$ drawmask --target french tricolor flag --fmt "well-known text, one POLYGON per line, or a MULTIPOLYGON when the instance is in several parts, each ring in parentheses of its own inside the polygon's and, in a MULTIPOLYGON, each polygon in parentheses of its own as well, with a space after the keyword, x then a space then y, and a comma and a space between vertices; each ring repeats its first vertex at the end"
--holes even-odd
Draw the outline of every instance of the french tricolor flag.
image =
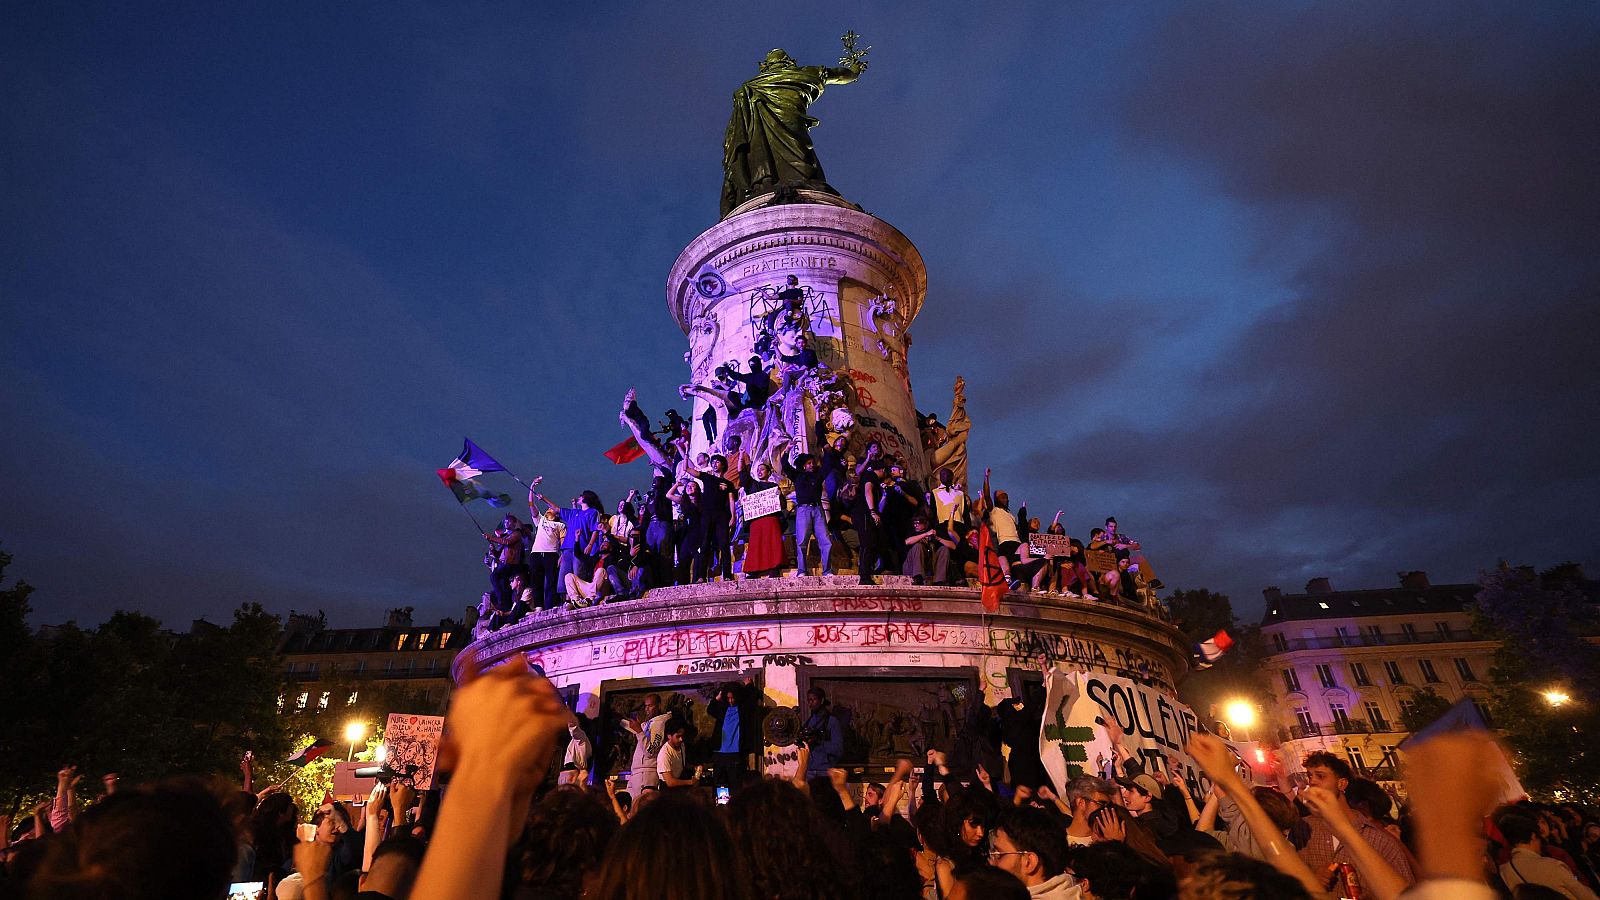
POLYGON ((1222 657, 1233 644, 1234 640, 1225 629, 1219 631, 1211 638, 1194 645, 1194 654, 1200 662, 1197 668, 1206 668, 1222 657))

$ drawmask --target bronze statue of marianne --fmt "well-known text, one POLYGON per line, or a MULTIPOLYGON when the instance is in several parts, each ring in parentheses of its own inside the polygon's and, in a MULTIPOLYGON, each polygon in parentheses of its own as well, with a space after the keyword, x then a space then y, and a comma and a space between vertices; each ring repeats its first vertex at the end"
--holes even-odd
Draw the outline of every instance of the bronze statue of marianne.
POLYGON ((747 200, 785 187, 804 188, 838 194, 825 180, 808 131, 819 122, 806 114, 809 104, 818 99, 826 85, 852 83, 866 69, 865 50, 855 50, 852 34, 846 36, 846 52, 839 67, 801 67, 783 49, 772 50, 761 64, 759 74, 742 85, 733 95, 733 108, 724 143, 724 182, 721 199, 722 217, 747 200))

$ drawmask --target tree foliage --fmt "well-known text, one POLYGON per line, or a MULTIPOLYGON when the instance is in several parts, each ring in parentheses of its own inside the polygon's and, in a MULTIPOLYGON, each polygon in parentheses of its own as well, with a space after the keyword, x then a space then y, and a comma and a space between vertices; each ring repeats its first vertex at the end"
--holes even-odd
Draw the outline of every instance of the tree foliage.
MULTIPOLYGON (((7 686, 0 698, 0 810, 15 810, 28 800, 54 791, 54 774, 63 764, 75 764, 86 777, 79 790, 92 795, 99 775, 114 771, 135 782, 180 773, 237 775, 239 759, 247 748, 262 756, 286 756, 290 737, 276 707, 282 684, 282 664, 276 653, 280 622, 255 603, 240 607, 226 627, 200 622, 190 633, 179 635, 163 630, 156 620, 138 613, 118 612, 97 628, 85 629, 74 623, 33 631, 27 626, 29 585, 19 583, 0 591, 0 670, 7 686)), ((0 584, 11 557, 0 551, 0 584)))
POLYGON ((1489 704, 1495 727, 1503 732, 1524 787, 1536 796, 1568 798, 1590 803, 1600 797, 1600 754, 1595 743, 1600 736, 1600 648, 1584 639, 1600 632, 1600 613, 1577 567, 1568 563, 1539 574, 1503 565, 1480 575, 1475 628, 1481 635, 1501 642, 1492 671, 1493 690, 1489 704), (1546 703, 1543 692, 1559 688, 1573 699, 1559 706, 1546 703))
POLYGON ((1179 697, 1209 724, 1220 717, 1220 711, 1228 701, 1242 698, 1262 708, 1270 702, 1270 692, 1261 674, 1261 663, 1267 654, 1259 624, 1240 624, 1233 611, 1230 597, 1203 589, 1176 590, 1166 599, 1175 624, 1192 644, 1211 639, 1219 630, 1226 629, 1235 642, 1231 649, 1209 668, 1193 671, 1181 682, 1178 689, 1179 697))
POLYGON ((1401 718, 1401 727, 1408 732, 1416 732, 1431 724, 1451 708, 1453 704, 1430 687, 1414 693, 1411 698, 1412 704, 1403 711, 1401 718))

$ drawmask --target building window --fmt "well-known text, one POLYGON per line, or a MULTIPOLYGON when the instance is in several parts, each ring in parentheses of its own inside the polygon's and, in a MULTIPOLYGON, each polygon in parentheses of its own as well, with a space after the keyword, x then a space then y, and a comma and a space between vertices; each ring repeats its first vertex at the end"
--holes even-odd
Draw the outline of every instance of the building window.
POLYGON ((285 706, 286 698, 284 694, 280 693, 277 698, 277 709, 280 714, 285 706))
POLYGON ((1472 704, 1484 722, 1486 726, 1493 727, 1493 721, 1488 706, 1479 700, 1473 698, 1472 704))
POLYGON ((297 710, 303 710, 305 709, 309 699, 309 692, 301 692, 297 698, 296 707, 297 710))
POLYGON ((1464 681, 1469 682, 1478 681, 1468 661, 1463 658, 1455 658, 1453 661, 1458 674, 1464 681))
POLYGON ((1431 660, 1421 658, 1418 662, 1425 682, 1432 684, 1442 683, 1438 675, 1431 660))
POLYGON ((1374 731, 1385 731, 1389 730, 1387 722, 1381 707, 1376 701, 1368 701, 1364 703, 1364 710, 1372 726, 1374 731))
POLYGON ((1382 745, 1381 748, 1383 755, 1379 765, 1393 769, 1398 769, 1399 765, 1398 748, 1392 745, 1382 745))
POLYGON ((1325 688, 1332 688, 1337 686, 1333 676, 1330 665, 1326 664, 1317 664, 1316 671, 1321 686, 1325 688))
POLYGON ((305 670, 306 674, 315 676, 318 672, 321 665, 317 662, 310 662, 306 664, 305 670))
POLYGON ((454 633, 447 631, 440 633, 439 646, 442 648, 447 647, 454 633))
POLYGON ((1349 646, 1351 642, 1349 630, 1346 626, 1335 626, 1335 633, 1336 639, 1339 646, 1349 646))
POLYGON ((1372 645, 1381 645, 1385 643, 1385 637, 1381 625, 1371 625, 1366 628, 1368 640, 1372 645))
POLYGON ((1386 661, 1384 665, 1389 682, 1393 685, 1401 685, 1406 684, 1406 680, 1396 661, 1386 661))
POLYGON ((1359 747, 1349 746, 1345 748, 1352 768, 1359 772, 1364 772, 1366 769, 1366 765, 1362 751, 1359 747))
POLYGON ((411 638, 411 633, 401 633, 396 637, 396 641, 394 647, 395 650, 403 650, 407 649, 411 638))
POLYGON ((1453 641, 1454 637, 1453 630, 1449 623, 1441 621, 1435 622, 1436 631, 1441 641, 1453 641))
POLYGON ((384 673, 386 676, 392 674, 394 667, 394 659, 386 659, 384 662, 384 673))
POLYGON ((433 634, 429 633, 423 633, 418 636, 417 650, 424 650, 429 649, 433 634))
POLYGON ((367 664, 365 660, 358 660, 354 666, 353 673, 357 675, 364 674, 367 664))
POLYGON ((1402 636, 1405 642, 1413 643, 1418 641, 1418 636, 1414 624, 1410 623, 1403 623, 1401 626, 1402 636))
POLYGON ((1407 697, 1400 697, 1398 702, 1401 713, 1402 721, 1409 716, 1415 708, 1416 704, 1414 699, 1407 697))
POLYGON ((1350 666, 1355 684, 1359 686, 1371 686, 1370 677, 1363 663, 1357 662, 1352 662, 1350 666))
POLYGON ((1348 724, 1349 720, 1346 708, 1342 703, 1329 703, 1330 714, 1333 722, 1336 726, 1348 724))
POLYGON ((1282 671, 1285 687, 1288 692, 1301 692, 1302 688, 1296 671, 1291 668, 1282 671))
POLYGON ((286 674, 290 674, 291 675, 295 673, 297 668, 297 663, 291 661, 286 664, 285 669, 286 674))
POLYGON ((1288 643, 1285 637, 1281 633, 1275 632, 1271 634, 1273 645, 1275 652, 1286 652, 1288 649, 1288 643))
POLYGON ((358 691, 352 691, 348 696, 346 704, 348 706, 353 706, 357 701, 359 693, 358 691))
POLYGON ((1296 707, 1294 712, 1299 726, 1309 732, 1314 729, 1315 725, 1310 709, 1307 707, 1296 707))
POLYGON ((318 712, 327 709, 329 702, 331 692, 325 691, 321 693, 318 705, 318 712))

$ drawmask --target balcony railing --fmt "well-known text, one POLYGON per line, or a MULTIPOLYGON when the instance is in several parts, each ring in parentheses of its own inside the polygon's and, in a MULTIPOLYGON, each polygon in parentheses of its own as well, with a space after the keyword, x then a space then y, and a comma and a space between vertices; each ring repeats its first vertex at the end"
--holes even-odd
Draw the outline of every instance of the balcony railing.
POLYGON ((1398 781, 1400 777, 1395 767, 1386 765, 1381 765, 1366 768, 1357 772, 1357 774, 1374 781, 1398 781))
POLYGON ((1322 727, 1316 724, 1305 725, 1303 724, 1298 724, 1290 727, 1289 731, 1291 740, 1301 739, 1315 737, 1320 737, 1323 733, 1322 727))
POLYGON ((1436 632, 1426 633, 1418 632, 1414 639, 1400 633, 1386 634, 1380 639, 1369 634, 1327 637, 1286 639, 1273 642, 1273 654, 1297 651, 1368 647, 1402 647, 1407 645, 1449 643, 1480 640, 1467 631, 1452 631, 1448 636, 1436 632))
POLYGON ((1332 724, 1332 731, 1337 734, 1363 734, 1370 733, 1371 729, 1369 725, 1365 720, 1349 718, 1335 720, 1332 724))

